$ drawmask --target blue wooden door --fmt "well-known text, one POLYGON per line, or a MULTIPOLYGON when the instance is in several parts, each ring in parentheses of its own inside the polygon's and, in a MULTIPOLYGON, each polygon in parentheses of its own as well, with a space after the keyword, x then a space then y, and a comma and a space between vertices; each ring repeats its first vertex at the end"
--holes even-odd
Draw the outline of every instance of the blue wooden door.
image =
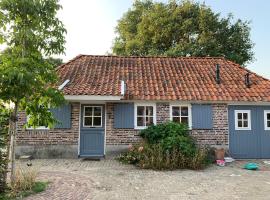
POLYGON ((269 110, 270 108, 269 106, 229 106, 229 148, 231 155, 235 158, 244 158, 248 159, 263 158, 270 158, 270 130, 265 130, 264 123, 264 110, 269 110), (250 111, 250 130, 237 130, 236 125, 236 111, 250 111))
POLYGON ((270 158, 270 131, 268 128, 266 131, 265 126, 265 117, 264 112, 266 111, 270 111, 270 107, 268 106, 262 106, 258 108, 258 112, 259 118, 258 126, 259 126, 261 131, 260 132, 260 148, 261 154, 260 158, 270 158))
POLYGON ((104 148, 105 126, 105 106, 103 105, 82 105, 81 108, 81 118, 80 139, 80 157, 99 158, 103 157, 104 155, 104 148))

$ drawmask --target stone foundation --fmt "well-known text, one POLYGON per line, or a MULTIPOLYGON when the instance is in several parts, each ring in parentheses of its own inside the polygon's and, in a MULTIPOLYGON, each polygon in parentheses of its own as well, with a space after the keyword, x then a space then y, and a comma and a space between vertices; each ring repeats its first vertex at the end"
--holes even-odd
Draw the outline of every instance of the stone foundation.
POLYGON ((20 145, 16 147, 16 156, 17 158, 23 155, 30 155, 34 158, 44 159, 57 158, 78 158, 78 145, 20 145))

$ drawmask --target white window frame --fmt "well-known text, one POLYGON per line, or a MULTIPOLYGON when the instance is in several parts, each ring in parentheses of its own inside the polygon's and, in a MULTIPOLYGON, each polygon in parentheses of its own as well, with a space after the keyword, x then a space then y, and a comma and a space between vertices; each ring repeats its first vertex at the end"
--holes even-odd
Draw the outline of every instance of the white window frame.
POLYGON ((192 129, 192 109, 191 104, 170 104, 170 121, 173 121, 172 108, 173 107, 188 107, 188 125, 189 129, 192 129))
POLYGON ((251 130, 251 110, 236 110, 234 111, 235 119, 235 130, 251 130), (248 117, 248 127, 238 127, 238 114, 240 113, 247 113, 248 117))
POLYGON ((270 114, 270 110, 264 110, 264 124, 265 130, 270 130, 270 127, 267 127, 267 114, 270 114))
POLYGON ((156 104, 154 103, 136 103, 134 106, 134 128, 137 129, 144 129, 148 127, 149 126, 137 126, 137 107, 140 106, 152 106, 153 108, 153 122, 156 126, 156 104))
MULTIPOLYGON (((103 118, 102 120, 103 116, 103 106, 84 106, 83 111, 83 127, 88 128, 99 128, 103 127, 103 118), (100 115, 101 119, 101 125, 99 126, 95 126, 93 125, 94 121, 92 118, 92 126, 86 125, 85 124, 85 117, 90 117, 94 118, 95 117, 94 115, 90 116, 85 116, 85 108, 89 108, 89 107, 93 108, 94 107, 100 107, 101 109, 101 117, 100 115)), ((95 116, 98 117, 100 116, 95 116)))
MULTIPOLYGON (((35 128, 33 127, 27 127, 26 130, 48 130, 51 128, 44 126, 40 126, 36 127, 35 128)), ((27 123, 29 120, 30 116, 27 116, 27 123)))

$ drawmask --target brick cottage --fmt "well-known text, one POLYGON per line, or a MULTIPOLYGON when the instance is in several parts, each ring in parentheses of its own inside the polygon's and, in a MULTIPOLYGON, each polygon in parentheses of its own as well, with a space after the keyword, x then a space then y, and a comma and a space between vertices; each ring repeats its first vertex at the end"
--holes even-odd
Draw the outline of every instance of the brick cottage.
POLYGON ((139 135, 140 130, 152 124, 157 124, 169 121, 187 123, 190 128, 190 132, 195 138, 198 144, 217 146, 228 148, 230 154, 236 158, 270 158, 270 81, 234 63, 223 58, 206 57, 202 58, 186 57, 131 57, 109 56, 95 56, 81 55, 58 67, 57 72, 61 81, 60 88, 63 92, 68 103, 60 108, 51 110, 60 123, 56 125, 53 130, 41 125, 35 129, 24 127, 28 119, 24 111, 20 112, 19 119, 19 126, 17 154, 31 154, 37 157, 82 157, 99 158, 104 156, 109 149, 125 147, 125 145, 137 143, 142 140, 139 135))

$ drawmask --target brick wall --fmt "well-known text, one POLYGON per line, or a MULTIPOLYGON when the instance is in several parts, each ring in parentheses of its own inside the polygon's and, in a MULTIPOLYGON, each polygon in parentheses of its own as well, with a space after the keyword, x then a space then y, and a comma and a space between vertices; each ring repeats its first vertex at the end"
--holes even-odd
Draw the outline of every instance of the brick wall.
MULTIPOLYGON (((191 135, 194 136, 198 144, 203 145, 228 145, 228 112, 226 104, 213 104, 213 129, 207 130, 203 130, 195 129, 191 131, 191 135)), ((114 121, 114 115, 113 117, 114 107, 114 103, 107 103, 107 131, 106 140, 107 144, 125 144, 136 143, 142 140, 138 134, 140 130, 128 129, 114 129, 113 125, 114 121)), ((156 117, 157 123, 162 123, 170 120, 170 107, 169 103, 162 103, 156 103, 156 117)))
POLYGON ((107 103, 106 106, 106 144, 120 145, 121 144, 128 144, 139 143, 137 142, 141 141, 141 137, 139 135, 139 130, 131 129, 115 129, 114 126, 114 110, 115 104, 113 103, 107 103))
POLYGON ((20 112, 19 115, 18 127, 17 144, 20 145, 54 145, 59 144, 59 145, 63 144, 65 145, 78 144, 79 130, 79 118, 80 104, 78 103, 74 103, 70 106, 72 106, 72 111, 71 115, 72 119, 72 124, 71 129, 62 129, 40 130, 27 130, 23 127, 26 121, 26 116, 25 112, 20 112))
POLYGON ((170 120, 170 104, 168 103, 156 103, 156 118, 157 124, 163 123, 170 120))
MULTIPOLYGON (((80 103, 72 103, 72 129, 63 129, 41 130, 25 130, 23 127, 26 121, 26 116, 24 112, 20 112, 19 117, 18 129, 17 142, 20 145, 32 145, 37 144, 44 145, 67 144, 78 144, 79 130, 79 117, 80 103)), ((198 143, 204 145, 228 145, 228 113, 226 104, 213 104, 213 129, 209 130, 192 130, 191 133, 197 140, 198 143)), ((142 140, 139 135, 139 130, 131 129, 114 129, 114 109, 115 103, 106 103, 106 143, 116 145, 137 143, 142 140)), ((169 103, 156 103, 157 114, 156 112, 157 123, 161 123, 170 120, 170 114, 169 103)))
POLYGON ((225 104, 213 104, 213 129, 209 130, 192 130, 191 133, 197 140, 197 143, 203 145, 228 145, 228 131, 229 133, 228 126, 228 106, 225 104))

